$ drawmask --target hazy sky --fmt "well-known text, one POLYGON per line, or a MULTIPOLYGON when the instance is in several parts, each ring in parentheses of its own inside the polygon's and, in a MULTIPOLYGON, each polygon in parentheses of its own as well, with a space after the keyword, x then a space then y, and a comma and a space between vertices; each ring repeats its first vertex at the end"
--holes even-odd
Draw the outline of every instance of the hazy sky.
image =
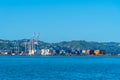
POLYGON ((104 42, 113 41, 120 42, 120 1, 118 0, 0 0, 0 38, 3 39, 8 39, 10 40, 28 38, 32 37, 32 36, 34 32, 39 32, 41 33, 40 38, 40 40, 47 42, 57 42, 61 41, 80 40, 95 41, 104 42))

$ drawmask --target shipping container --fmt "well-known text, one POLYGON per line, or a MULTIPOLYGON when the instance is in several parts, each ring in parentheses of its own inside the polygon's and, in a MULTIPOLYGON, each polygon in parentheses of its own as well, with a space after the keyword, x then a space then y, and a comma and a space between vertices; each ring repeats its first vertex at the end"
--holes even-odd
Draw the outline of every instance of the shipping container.
POLYGON ((90 55, 94 55, 94 50, 90 50, 90 55))
POLYGON ((60 50, 58 48, 56 51, 56 54, 60 54, 60 50))
POLYGON ((86 50, 82 50, 82 53, 86 53, 86 50))
POLYGON ((82 50, 77 50, 78 54, 81 54, 82 52, 82 50))
POLYGON ((75 50, 75 54, 78 55, 80 54, 78 50, 75 50))
POLYGON ((89 56, 90 53, 90 50, 86 50, 86 52, 89 56))
POLYGON ((104 50, 100 50, 100 54, 106 54, 106 51, 104 50))
POLYGON ((100 50, 94 50, 94 54, 97 55, 101 54, 100 53, 100 50))

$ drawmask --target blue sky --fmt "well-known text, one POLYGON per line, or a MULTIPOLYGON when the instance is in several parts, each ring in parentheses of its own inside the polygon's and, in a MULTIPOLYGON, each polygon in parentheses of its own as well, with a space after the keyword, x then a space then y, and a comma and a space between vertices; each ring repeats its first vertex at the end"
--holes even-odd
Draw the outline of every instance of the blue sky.
POLYGON ((120 42, 120 1, 118 0, 0 0, 0 38, 3 39, 8 39, 10 40, 28 38, 32 37, 32 36, 34 32, 39 32, 41 33, 40 38, 41 41, 50 42, 58 42, 63 41, 80 40, 93 41, 104 42, 110 42, 108 41, 120 42))

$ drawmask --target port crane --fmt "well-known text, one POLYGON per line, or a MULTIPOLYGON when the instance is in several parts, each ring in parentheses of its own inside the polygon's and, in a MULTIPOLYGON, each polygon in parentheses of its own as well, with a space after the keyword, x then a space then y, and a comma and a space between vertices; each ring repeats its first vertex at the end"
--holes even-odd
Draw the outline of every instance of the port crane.
POLYGON ((28 55, 33 55, 38 51, 38 47, 39 41, 40 31, 38 34, 34 33, 33 37, 30 39, 29 44, 29 51, 28 55))

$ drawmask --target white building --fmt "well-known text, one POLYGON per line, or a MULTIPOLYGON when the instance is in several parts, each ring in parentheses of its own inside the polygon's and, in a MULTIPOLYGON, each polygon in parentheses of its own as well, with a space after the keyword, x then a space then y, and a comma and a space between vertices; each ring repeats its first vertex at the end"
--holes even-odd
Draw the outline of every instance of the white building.
POLYGON ((48 49, 42 49, 41 51, 41 55, 44 56, 51 55, 50 50, 48 49))
POLYGON ((29 55, 34 55, 35 54, 35 50, 29 50, 28 56, 29 55))

